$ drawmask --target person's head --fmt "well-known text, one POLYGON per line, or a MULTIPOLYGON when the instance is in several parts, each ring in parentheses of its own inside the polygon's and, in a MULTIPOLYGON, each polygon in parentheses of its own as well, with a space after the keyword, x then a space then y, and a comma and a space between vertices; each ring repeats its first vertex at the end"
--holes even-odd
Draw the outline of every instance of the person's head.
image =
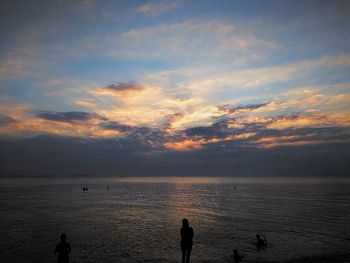
POLYGON ((183 220, 182 218, 182 226, 185 228, 189 227, 189 223, 188 219, 184 218, 183 220))
POLYGON ((236 249, 234 249, 233 252, 236 256, 238 254, 238 250, 236 249))
POLYGON ((67 237, 65 233, 62 233, 60 238, 61 240, 61 242, 65 242, 67 239, 67 237))
POLYGON ((257 233, 256 237, 259 241, 260 238, 260 235, 258 234, 257 233))

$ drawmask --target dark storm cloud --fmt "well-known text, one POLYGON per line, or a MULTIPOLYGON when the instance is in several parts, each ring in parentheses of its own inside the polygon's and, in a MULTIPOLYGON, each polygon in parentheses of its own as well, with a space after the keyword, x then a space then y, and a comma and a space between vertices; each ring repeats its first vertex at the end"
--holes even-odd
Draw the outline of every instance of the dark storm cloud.
POLYGON ((102 117, 95 113, 83 112, 77 112, 73 111, 69 112, 65 112, 45 111, 41 111, 43 112, 39 112, 36 116, 39 118, 51 121, 63 122, 67 122, 69 123, 77 121, 87 121, 93 119, 107 120, 106 118, 102 117))

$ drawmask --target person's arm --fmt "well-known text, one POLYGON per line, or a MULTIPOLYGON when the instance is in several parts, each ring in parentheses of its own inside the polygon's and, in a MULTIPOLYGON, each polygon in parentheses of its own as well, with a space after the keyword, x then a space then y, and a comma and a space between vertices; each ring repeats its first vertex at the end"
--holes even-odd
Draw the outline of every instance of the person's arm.
POLYGON ((58 245, 56 245, 55 252, 56 255, 58 252, 58 245))
POLYGON ((69 242, 68 245, 68 255, 71 251, 71 246, 69 242))

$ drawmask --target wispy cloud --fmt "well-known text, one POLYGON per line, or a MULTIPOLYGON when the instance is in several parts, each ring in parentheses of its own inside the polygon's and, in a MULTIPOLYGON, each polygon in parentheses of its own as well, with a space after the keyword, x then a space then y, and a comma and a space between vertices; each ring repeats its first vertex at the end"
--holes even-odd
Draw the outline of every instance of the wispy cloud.
POLYGON ((9 79, 13 78, 22 77, 35 76, 35 70, 38 66, 35 62, 26 57, 12 56, 10 56, 1 60, 0 61, 0 80, 3 79, 9 79))
MULTIPOLYGON (((114 47, 107 52, 111 57, 121 58, 177 60, 181 59, 187 63, 198 65, 195 61, 199 59, 202 62, 220 58, 231 63, 240 64, 259 59, 266 54, 277 48, 276 43, 264 39, 261 32, 252 26, 249 30, 245 30, 247 25, 240 24, 226 23, 219 20, 189 20, 183 22, 168 24, 163 24, 133 29, 115 36, 111 36, 107 38, 107 42, 114 47), (254 49, 259 46, 260 51, 254 49), (261 50, 265 50, 265 54, 261 52, 261 50)), ((147 5, 143 8, 146 10, 152 7, 147 5)))
POLYGON ((149 2, 146 4, 140 6, 135 10, 139 13, 152 16, 167 12, 176 8, 180 5, 180 1, 176 0, 171 0, 169 1, 153 2, 149 2))
POLYGON ((73 100, 73 103, 77 105, 89 108, 96 108, 97 105, 95 100, 93 99, 75 99, 77 100, 73 100))

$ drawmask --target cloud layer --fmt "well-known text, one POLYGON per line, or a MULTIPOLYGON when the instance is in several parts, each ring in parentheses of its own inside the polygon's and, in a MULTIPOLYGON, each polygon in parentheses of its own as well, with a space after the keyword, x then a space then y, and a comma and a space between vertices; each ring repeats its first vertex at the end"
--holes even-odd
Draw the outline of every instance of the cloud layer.
MULTIPOLYGON (((344 1, 317 3, 297 3, 286 0, 281 6, 271 2, 252 1, 249 5, 224 0, 219 4, 208 1, 143 1, 139 2, 107 1, 103 4, 96 1, 53 1, 49 3, 33 0, 30 5, 5 0, 0 11, 0 34, 2 38, 0 60, 0 139, 3 146, 0 163, 8 173, 17 169, 16 161, 33 170, 46 165, 40 161, 41 154, 31 157, 31 151, 58 148, 57 156, 62 166, 54 168, 63 172, 84 170, 83 161, 78 155, 94 159, 90 170, 112 172, 106 165, 130 173, 144 170, 148 175, 153 171, 172 171, 179 175, 187 174, 192 169, 205 174, 215 173, 215 166, 221 175, 231 175, 232 169, 255 174, 259 173, 250 166, 268 169, 271 164, 279 171, 283 171, 283 165, 295 165, 294 172, 310 164, 310 172, 336 171, 345 174, 349 141, 350 117, 350 57, 349 4, 344 1), (76 154, 70 158, 77 161, 76 166, 67 159, 71 151, 76 154), (137 162, 141 168, 135 168, 137 162)), ((52 171, 52 166, 42 170, 52 171)))

